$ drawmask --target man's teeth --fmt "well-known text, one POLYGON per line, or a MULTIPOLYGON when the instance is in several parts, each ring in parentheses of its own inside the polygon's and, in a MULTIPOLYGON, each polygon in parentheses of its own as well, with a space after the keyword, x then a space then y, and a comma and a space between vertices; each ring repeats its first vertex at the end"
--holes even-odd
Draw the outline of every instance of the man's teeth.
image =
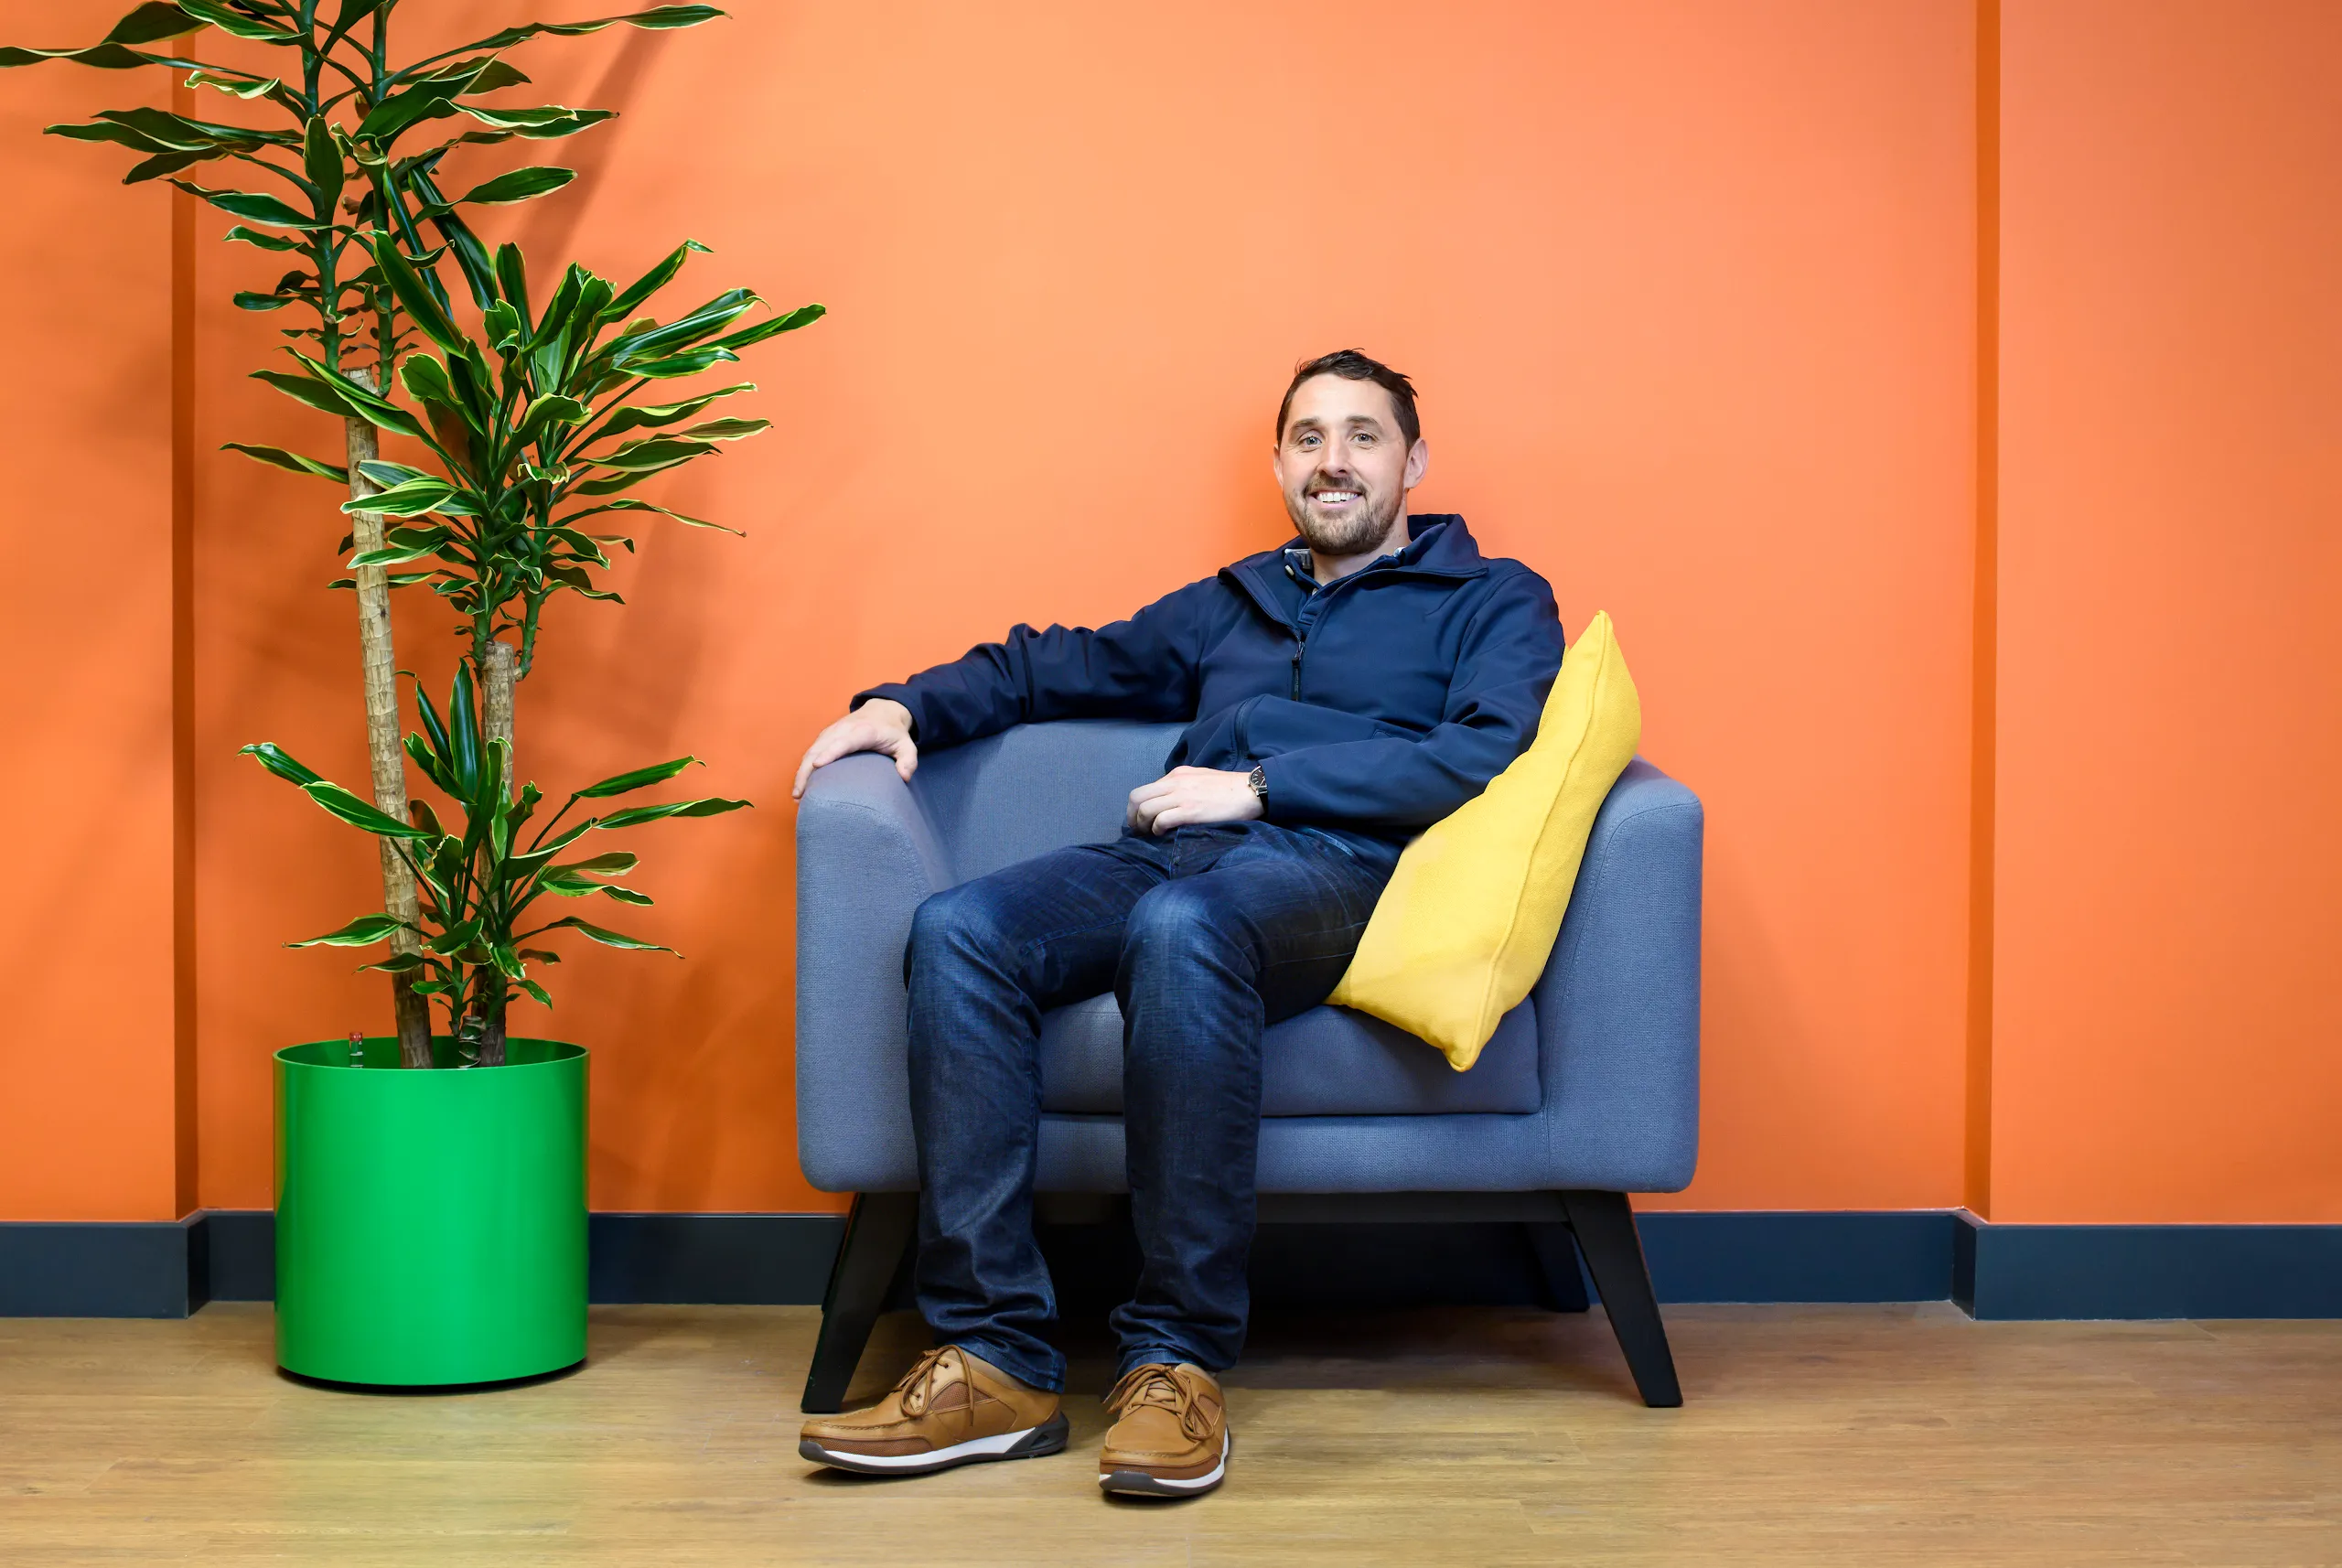
POLYGON ((1358 492, 1347 490, 1322 490, 1315 493, 1314 498, 1321 502, 1330 504, 1343 504, 1358 499, 1358 492))

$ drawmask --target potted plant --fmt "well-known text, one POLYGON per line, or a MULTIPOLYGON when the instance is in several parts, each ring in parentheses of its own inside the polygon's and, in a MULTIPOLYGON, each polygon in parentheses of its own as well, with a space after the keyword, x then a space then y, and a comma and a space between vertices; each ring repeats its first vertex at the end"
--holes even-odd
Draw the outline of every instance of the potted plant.
POLYGON ((351 577, 360 604, 372 801, 325 779, 269 742, 244 750, 380 843, 385 908, 295 946, 387 946, 394 1031, 278 1051, 278 1359, 290 1370, 332 1380, 380 1384, 462 1384, 528 1376, 575 1363, 585 1353, 585 1050, 507 1032, 513 1001, 552 1002, 532 968, 558 961, 542 942, 570 933, 615 948, 671 951, 575 916, 547 918, 546 897, 650 902, 620 882, 634 856, 572 850, 587 834, 745 806, 715 796, 604 810, 597 802, 675 779, 693 757, 637 768, 576 790, 548 814, 539 788, 514 782, 513 697, 536 656, 545 603, 558 592, 616 600, 593 576, 628 540, 579 526, 617 512, 650 512, 715 528, 620 492, 768 426, 761 419, 695 419, 715 399, 754 389, 740 383, 650 406, 645 390, 736 359, 739 349, 819 318, 819 306, 738 325, 761 301, 735 288, 666 323, 639 317, 699 247, 688 242, 623 290, 575 265, 537 309, 517 247, 488 254, 457 209, 537 197, 568 183, 569 170, 524 166, 448 199, 436 183, 442 159, 463 145, 569 135, 609 115, 597 110, 487 107, 476 97, 526 81, 502 52, 538 35, 693 26, 722 13, 680 5, 586 22, 520 26, 401 67, 389 55, 392 0, 342 0, 328 21, 318 0, 175 0, 138 6, 97 45, 76 50, 0 49, 0 66, 61 58, 104 69, 157 66, 288 118, 279 128, 201 122, 149 109, 112 112, 55 132, 145 152, 133 182, 223 157, 266 168, 306 200, 172 182, 242 220, 228 236, 307 263, 235 303, 252 310, 303 306, 317 323, 288 330, 290 367, 254 372, 289 396, 342 419, 346 465, 240 442, 234 448, 276 467, 347 486, 351 577), (418 732, 401 739, 387 594, 425 582, 462 618, 468 639, 443 712, 414 685, 418 732), (205 27, 298 62, 300 80, 141 48, 205 27), (467 330, 437 271, 453 263, 480 323, 467 330), (433 467, 383 460, 379 431, 418 446, 433 467), (447 118, 465 128, 420 150, 401 138, 447 118), (446 805, 409 796, 407 760, 446 805))

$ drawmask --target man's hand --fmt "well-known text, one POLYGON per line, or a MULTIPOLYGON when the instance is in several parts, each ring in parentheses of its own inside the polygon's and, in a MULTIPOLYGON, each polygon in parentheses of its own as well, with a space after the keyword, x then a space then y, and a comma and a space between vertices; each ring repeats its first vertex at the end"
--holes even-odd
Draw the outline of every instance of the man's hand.
POLYGON ((918 747, 911 735, 911 713, 902 704, 890 699, 873 698, 825 728, 811 746, 801 760, 792 786, 792 799, 800 799, 812 770, 846 756, 865 751, 890 755, 901 778, 908 783, 918 767, 918 747))
POLYGON ((1183 766, 1130 793, 1127 822, 1133 828, 1159 836, 1179 826, 1253 820, 1262 816, 1261 801, 1251 787, 1248 773, 1183 766))

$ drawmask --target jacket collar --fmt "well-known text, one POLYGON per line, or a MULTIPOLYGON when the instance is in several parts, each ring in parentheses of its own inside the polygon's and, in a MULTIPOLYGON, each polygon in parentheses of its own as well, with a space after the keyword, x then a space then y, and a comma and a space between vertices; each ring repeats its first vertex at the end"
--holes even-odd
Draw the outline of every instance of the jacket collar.
MULTIPOLYGON (((1327 586, 1332 589, 1373 577, 1398 577, 1462 581, 1486 575, 1488 568, 1461 515, 1456 514, 1411 514, 1408 519, 1409 542, 1403 548, 1327 586)), ((1247 557, 1223 569, 1219 575, 1240 586, 1270 617, 1284 625, 1287 619, 1279 607, 1273 581, 1282 573, 1286 550, 1306 547, 1297 534, 1278 548, 1247 557)))

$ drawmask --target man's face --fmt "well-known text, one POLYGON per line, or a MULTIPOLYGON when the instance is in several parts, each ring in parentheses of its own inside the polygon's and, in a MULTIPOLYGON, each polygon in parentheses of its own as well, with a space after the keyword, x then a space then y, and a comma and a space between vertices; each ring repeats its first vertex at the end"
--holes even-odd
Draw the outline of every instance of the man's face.
POLYGON ((1275 456, 1277 477, 1290 517, 1306 544, 1324 556, 1357 555, 1382 542, 1402 513, 1408 490, 1422 478, 1428 450, 1420 439, 1410 447, 1398 425, 1391 395, 1373 382, 1319 374, 1295 389, 1275 456))

